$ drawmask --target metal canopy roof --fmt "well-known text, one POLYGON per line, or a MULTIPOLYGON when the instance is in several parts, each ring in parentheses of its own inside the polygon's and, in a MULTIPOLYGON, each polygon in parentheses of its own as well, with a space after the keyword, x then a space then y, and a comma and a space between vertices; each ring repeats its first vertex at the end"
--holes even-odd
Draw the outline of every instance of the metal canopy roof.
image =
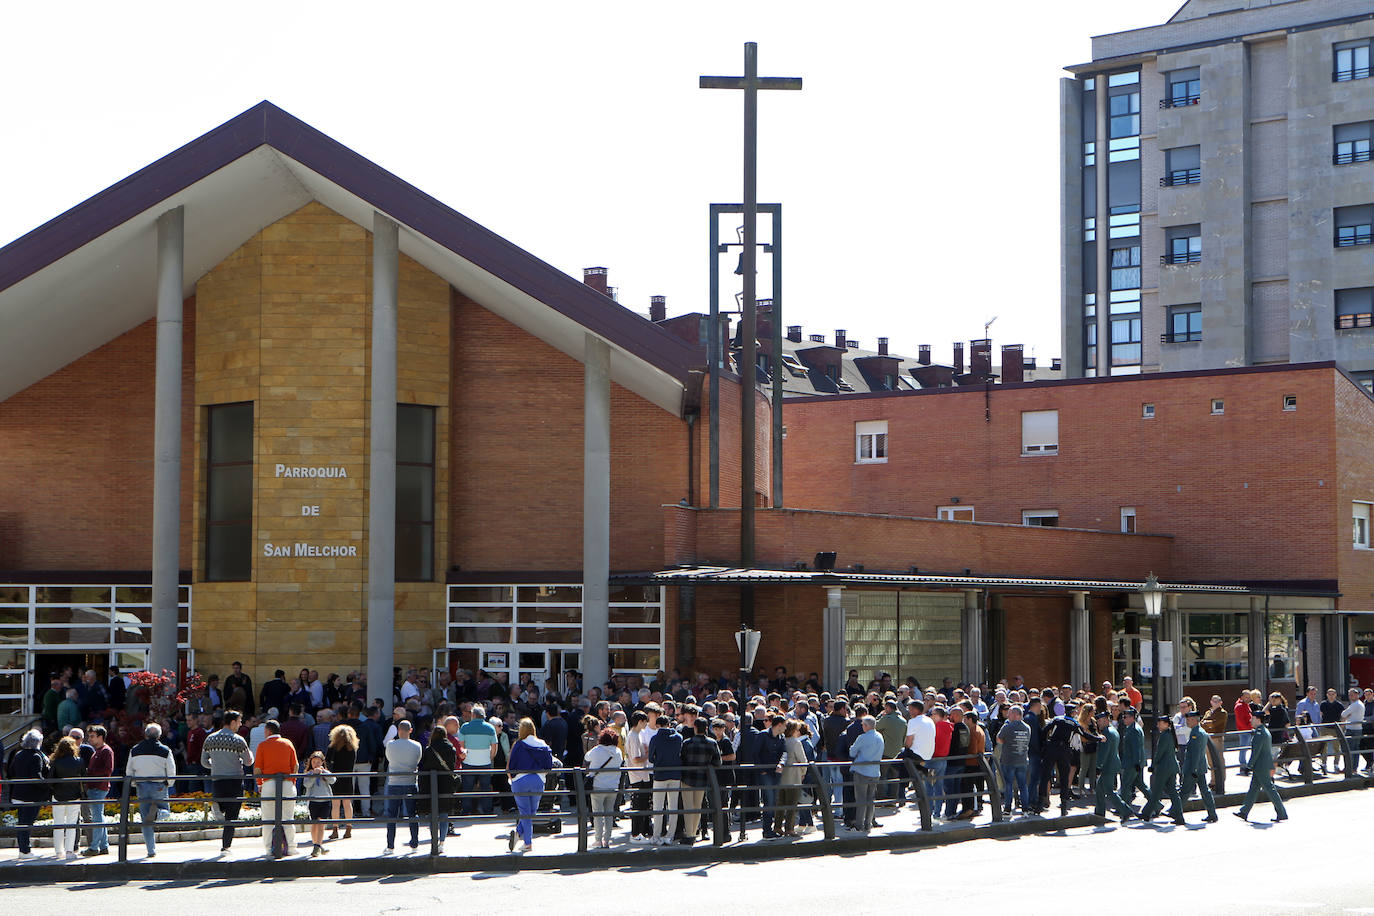
POLYGON ((684 341, 490 231, 268 102, 263 102, 0 249, 0 401, 155 316, 155 221, 163 211, 185 206, 185 295, 191 295, 197 280, 261 229, 314 200, 369 230, 376 210, 401 224, 400 250, 488 309, 581 362, 587 331, 609 342, 611 379, 670 412, 681 415, 685 391, 699 360, 694 350, 684 341))
MULTIPOLYGON (((909 574, 878 572, 791 570, 703 566, 671 569, 655 572, 611 576, 612 583, 659 585, 789 585, 844 586, 886 585, 919 588, 1003 589, 1136 592, 1143 582, 1077 579, 964 576, 915 573, 909 574)), ((1228 595, 1295 594, 1310 596, 1336 594, 1321 590, 1260 589, 1240 584, 1223 585, 1160 582, 1169 592, 1228 595)))

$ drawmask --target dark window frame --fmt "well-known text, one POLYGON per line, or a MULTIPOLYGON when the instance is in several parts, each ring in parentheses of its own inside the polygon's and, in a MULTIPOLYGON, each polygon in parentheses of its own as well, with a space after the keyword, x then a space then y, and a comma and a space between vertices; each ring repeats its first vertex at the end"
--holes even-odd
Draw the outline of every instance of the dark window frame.
POLYGON ((216 501, 214 491, 219 470, 234 467, 249 467, 251 480, 255 459, 224 461, 215 459, 214 413, 219 410, 248 408, 250 418, 250 455, 254 455, 256 413, 254 401, 207 405, 205 417, 206 460, 204 577, 206 581, 252 581, 253 499, 254 486, 250 485, 247 518, 218 519, 213 517, 216 501), (212 554, 223 548, 221 536, 212 534, 216 529, 226 529, 234 526, 246 526, 248 564, 245 574, 232 576, 213 575, 216 565, 212 554))
POLYGON ((1366 39, 1357 41, 1339 43, 1333 46, 1333 67, 1332 76, 1333 82, 1345 82, 1369 78, 1371 74, 1370 62, 1371 54, 1371 40, 1366 39), (1351 59, 1343 69, 1340 56, 1349 52, 1351 59), (1363 65, 1359 64, 1360 51, 1363 51, 1363 65))
MULTIPOLYGON (((428 540, 428 569, 417 569, 415 575, 403 573, 399 551, 395 552, 395 582, 433 582, 435 577, 435 528, 437 501, 437 469, 438 437, 437 408, 430 405, 399 403, 397 407, 397 433, 399 438, 401 430, 401 414, 407 410, 425 411, 429 424, 430 455, 428 461, 401 460, 398 446, 396 468, 420 468, 429 472, 429 519, 402 519, 400 514, 401 500, 398 492, 396 501, 395 544, 409 543, 410 539, 401 537, 402 528, 414 529, 428 540)), ((401 483, 398 472, 397 487, 401 483)))
POLYGON ((1202 340, 1201 304, 1192 304, 1171 306, 1168 311, 1168 329, 1161 341, 1167 343, 1192 342, 1202 340), (1183 319, 1183 326, 1181 331, 1179 319, 1183 319))

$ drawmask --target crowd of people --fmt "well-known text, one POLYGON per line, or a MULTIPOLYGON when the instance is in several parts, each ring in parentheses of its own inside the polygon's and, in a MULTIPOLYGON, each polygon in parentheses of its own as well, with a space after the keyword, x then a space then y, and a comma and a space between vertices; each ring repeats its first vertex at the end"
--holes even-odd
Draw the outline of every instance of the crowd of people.
POLYGON ((573 810, 576 784, 585 783, 596 848, 609 848, 621 820, 628 819, 628 842, 645 845, 690 844, 705 836, 717 815, 742 836, 756 822, 764 838, 809 834, 827 812, 843 830, 864 834, 878 827, 877 814, 915 803, 913 772, 938 819, 971 820, 985 808, 989 775, 1000 788, 1004 815, 1036 816, 1091 795, 1098 814, 1183 821, 1183 800, 1197 793, 1214 822, 1215 768, 1226 750, 1238 751, 1241 773, 1253 776, 1245 815, 1263 792, 1285 818, 1271 781, 1298 755, 1295 730, 1299 730, 1323 773, 1342 761, 1335 729, 1343 729, 1371 774, 1374 770, 1374 690, 1328 691, 1324 702, 1311 687, 1292 713, 1281 693, 1246 692, 1229 708, 1215 695, 1204 709, 1185 696, 1173 714, 1142 721, 1142 695, 1128 676, 1120 685, 1031 688, 1015 676, 994 685, 896 683, 886 673, 864 685, 855 670, 835 693, 824 690, 815 674, 799 679, 781 668, 751 681, 741 697, 734 676, 626 675, 584 689, 575 671, 540 684, 481 672, 398 671, 388 697, 370 697, 361 674, 320 676, 307 668, 291 679, 280 669, 257 692, 237 662, 222 684, 217 677, 154 722, 125 674, 56 672, 41 705, 43 728, 26 733, 3 767, 9 786, 18 815, 20 857, 32 856, 30 832, 40 805, 52 803, 55 851, 59 857, 108 855, 110 842, 102 811, 113 779, 127 773, 138 806, 147 857, 156 856, 155 824, 173 792, 212 794, 223 822, 221 855, 229 854, 246 798, 258 797, 265 854, 294 852, 295 829, 285 830, 285 849, 273 850, 271 824, 294 821, 297 801, 309 807, 311 856, 327 855, 329 841, 350 837, 358 816, 386 820, 384 855, 394 854, 399 827, 417 849, 422 815, 440 853, 459 816, 516 816, 506 847, 517 854, 532 850, 536 830, 557 828, 557 815, 573 810), (78 851, 79 829, 90 841, 78 851))

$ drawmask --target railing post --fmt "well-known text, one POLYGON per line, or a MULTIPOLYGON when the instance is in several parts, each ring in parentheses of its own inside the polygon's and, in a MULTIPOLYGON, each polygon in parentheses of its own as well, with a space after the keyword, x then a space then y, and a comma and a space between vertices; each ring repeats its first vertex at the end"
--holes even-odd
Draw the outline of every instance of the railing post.
POLYGON ((1344 723, 1336 723, 1335 727, 1338 735, 1344 764, 1344 779, 1351 779, 1357 766, 1356 755, 1351 746, 1344 723))
POLYGON ((1310 749, 1302 730, 1303 727, 1293 726, 1294 732, 1302 754, 1300 762, 1300 769, 1304 782, 1308 785, 1314 784, 1315 778, 1310 749))
POLYGON ((1225 795, 1225 788, 1226 766, 1224 752, 1226 734, 1224 731, 1219 737, 1221 741, 1221 749, 1211 740, 1212 736, 1207 737, 1208 756, 1211 764, 1215 788, 1214 793, 1218 795, 1225 795))
POLYGON ((431 856, 437 856, 439 852, 439 847, 442 842, 439 831, 440 814, 439 809, 439 799, 437 777, 439 772, 433 770, 429 771, 430 793, 430 814, 431 848, 430 852, 431 856))
POLYGON ((929 795, 924 775, 915 763, 913 759, 908 757, 904 759, 916 796, 921 826, 921 830, 928 831, 933 829, 931 806, 929 795))
POLYGON ((588 848, 588 833, 590 825, 590 804, 587 795, 587 787, 583 772, 579 767, 571 770, 578 825, 578 852, 586 852, 588 848))
POLYGON ((708 791, 712 800, 713 816, 713 845, 722 846, 726 841, 726 835, 728 831, 727 816, 723 804, 724 800, 715 767, 707 766, 708 791))
POLYGON ((273 781, 275 786, 276 794, 274 809, 273 826, 273 835, 277 827, 281 827, 284 832, 284 826, 282 822, 284 783, 284 774, 273 774, 273 781))
POLYGON ((825 840, 835 839, 836 831, 833 813, 832 796, 830 784, 827 778, 823 774, 823 769, 814 762, 808 764, 811 775, 823 797, 821 806, 820 804, 822 824, 825 840))
POLYGON ((979 764, 984 774, 987 787, 988 804, 991 808, 992 821, 995 823, 1003 821, 1003 810, 1000 787, 997 782, 996 774, 991 762, 991 754, 984 754, 979 756, 979 764))
POLYGON ((128 858, 129 801, 131 782, 130 778, 126 773, 122 778, 121 783, 119 829, 118 862, 127 864, 128 858))

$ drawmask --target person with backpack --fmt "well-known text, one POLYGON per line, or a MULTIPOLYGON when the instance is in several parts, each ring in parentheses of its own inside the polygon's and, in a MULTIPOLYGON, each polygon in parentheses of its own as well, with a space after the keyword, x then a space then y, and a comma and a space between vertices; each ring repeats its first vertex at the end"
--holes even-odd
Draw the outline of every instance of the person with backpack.
POLYGON ((31 858, 34 854, 31 848, 30 829, 37 817, 40 807, 50 801, 50 791, 47 783, 50 773, 49 758, 41 752, 42 733, 36 729, 32 729, 21 737, 20 747, 11 753, 6 768, 6 779, 10 784, 10 796, 17 808, 18 826, 16 833, 20 859, 31 858), (37 781, 16 784, 16 780, 33 780, 37 781))
POLYGON ((534 722, 528 717, 520 720, 517 739, 510 749, 507 770, 518 811, 517 828, 509 833, 508 848, 512 853, 524 854, 532 851, 533 831, 532 817, 537 810, 544 787, 545 774, 554 768, 553 753, 548 744, 537 736, 534 722), (521 844, 517 850, 517 838, 521 844))

